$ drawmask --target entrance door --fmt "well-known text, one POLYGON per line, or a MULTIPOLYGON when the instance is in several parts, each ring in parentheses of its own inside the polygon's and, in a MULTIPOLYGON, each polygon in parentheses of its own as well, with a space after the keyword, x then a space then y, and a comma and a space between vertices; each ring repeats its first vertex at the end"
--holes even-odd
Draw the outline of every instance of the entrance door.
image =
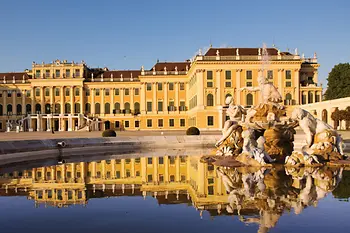
POLYGON ((59 131, 59 121, 60 120, 56 119, 54 121, 54 129, 55 131, 59 131))
POLYGON ((65 120, 65 131, 68 131, 68 120, 65 120))
POLYGON ((105 126, 105 130, 111 129, 110 128, 110 121, 106 121, 104 122, 105 126))

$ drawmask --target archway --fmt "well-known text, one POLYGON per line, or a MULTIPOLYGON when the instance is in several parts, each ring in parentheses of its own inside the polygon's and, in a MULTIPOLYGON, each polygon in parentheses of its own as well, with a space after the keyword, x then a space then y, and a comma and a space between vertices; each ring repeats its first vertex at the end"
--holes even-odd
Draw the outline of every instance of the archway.
POLYGON ((250 107, 251 106, 253 105, 253 95, 250 93, 249 92, 246 96, 246 105, 250 107))
POLYGON ((22 113, 22 105, 21 104, 17 104, 16 109, 16 111, 17 115, 21 115, 22 113))
POLYGON ((60 109, 61 107, 60 103, 56 103, 54 109, 55 114, 56 113, 60 113, 60 109))
POLYGON ((105 114, 110 114, 110 103, 105 103, 105 114))
POLYGON ((105 127, 105 131, 106 130, 110 129, 110 121, 105 121, 104 123, 105 127))
POLYGON ((95 114, 100 114, 100 109, 101 111, 100 107, 100 103, 96 103, 95 106, 95 114))
POLYGON ((31 114, 31 104, 27 104, 26 107, 26 114, 31 114))
POLYGON ((323 109, 322 112, 322 121, 325 121, 323 122, 328 123, 328 113, 326 109, 323 109))
MULTIPOLYGON (((80 113, 80 103, 75 103, 74 106, 74 112, 76 113, 80 113)), ((78 90, 79 90, 79 89, 78 88, 78 90)))
POLYGON ((51 112, 51 108, 50 104, 46 104, 45 107, 45 114, 50 114, 51 112))
POLYGON ((139 114, 140 112, 140 104, 137 102, 135 102, 134 105, 134 110, 135 114, 139 114))
POLYGON ((85 106, 85 112, 86 114, 90 114, 91 112, 91 104, 90 103, 86 103, 85 106))
POLYGON ((70 114, 71 112, 71 107, 70 103, 66 103, 65 106, 65 112, 66 114, 70 114))
POLYGON ((120 113, 120 103, 118 102, 117 101, 114 105, 114 107, 116 114, 120 113))
POLYGON ((40 104, 36 104, 35 107, 35 112, 36 114, 40 114, 41 112, 41 105, 40 104))
POLYGON ((124 105, 125 113, 128 114, 130 113, 130 103, 126 102, 124 105))

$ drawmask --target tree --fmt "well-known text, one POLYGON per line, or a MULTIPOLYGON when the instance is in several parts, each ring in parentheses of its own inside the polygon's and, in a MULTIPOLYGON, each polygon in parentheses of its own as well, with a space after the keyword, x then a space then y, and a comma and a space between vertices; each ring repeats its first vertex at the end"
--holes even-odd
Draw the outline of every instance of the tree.
POLYGON ((329 74, 327 79, 328 83, 328 86, 325 95, 326 100, 337 99, 339 98, 350 97, 350 64, 348 63, 341 63, 339 64, 334 66, 330 73, 329 74))

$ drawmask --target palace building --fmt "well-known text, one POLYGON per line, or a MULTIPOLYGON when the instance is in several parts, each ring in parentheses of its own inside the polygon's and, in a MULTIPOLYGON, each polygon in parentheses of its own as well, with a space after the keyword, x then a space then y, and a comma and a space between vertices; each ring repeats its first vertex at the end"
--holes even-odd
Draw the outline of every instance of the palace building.
POLYGON ((268 60, 264 59, 262 48, 210 48, 204 54, 200 52, 193 58, 182 62, 157 62, 151 69, 127 70, 113 70, 88 67, 84 60, 80 63, 56 60, 51 63, 32 63, 32 67, 22 72, 0 73, 0 130, 47 131, 53 130, 60 131, 116 129, 127 130, 175 130, 186 129, 191 126, 195 126, 202 130, 216 130, 221 129, 226 118, 223 107, 226 96, 230 95, 234 97, 235 103, 248 107, 255 105, 259 102, 259 91, 251 91, 242 87, 254 87, 258 85, 257 77, 263 75, 276 86, 283 97, 285 106, 314 103, 322 101, 322 88, 318 82, 318 65, 316 53, 312 59, 300 56, 296 50, 294 54, 287 52, 282 52, 276 48, 267 48, 268 60))

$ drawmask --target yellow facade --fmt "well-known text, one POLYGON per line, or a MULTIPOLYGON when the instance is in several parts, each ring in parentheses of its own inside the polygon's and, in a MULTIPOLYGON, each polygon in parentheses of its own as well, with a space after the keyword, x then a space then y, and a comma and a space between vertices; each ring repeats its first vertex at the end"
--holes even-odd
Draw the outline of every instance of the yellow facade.
POLYGON ((0 88, 1 98, 0 105, 0 127, 1 131, 14 130, 14 125, 20 125, 20 130, 29 131, 48 131, 52 129, 62 131, 85 130, 101 130, 110 128, 128 130, 177 130, 186 129, 190 126, 195 126, 203 130, 217 130, 222 128, 225 117, 223 107, 226 95, 234 96, 235 103, 248 107, 257 104, 260 96, 258 91, 241 90, 245 87, 253 87, 258 86, 257 77, 262 75, 268 78, 278 89, 283 97, 285 105, 297 105, 318 102, 322 101, 322 88, 318 83, 318 67, 317 58, 304 58, 288 52, 281 52, 275 48, 268 48, 269 58, 268 65, 263 61, 260 48, 210 48, 205 55, 199 54, 192 59, 184 62, 158 62, 149 70, 115 70, 89 68, 84 61, 79 63, 56 60, 48 64, 38 64, 33 62, 32 69, 24 72, 8 73, 0 73, 0 79, 3 78, 0 88), (22 124, 17 123, 20 119, 24 119, 22 124))

